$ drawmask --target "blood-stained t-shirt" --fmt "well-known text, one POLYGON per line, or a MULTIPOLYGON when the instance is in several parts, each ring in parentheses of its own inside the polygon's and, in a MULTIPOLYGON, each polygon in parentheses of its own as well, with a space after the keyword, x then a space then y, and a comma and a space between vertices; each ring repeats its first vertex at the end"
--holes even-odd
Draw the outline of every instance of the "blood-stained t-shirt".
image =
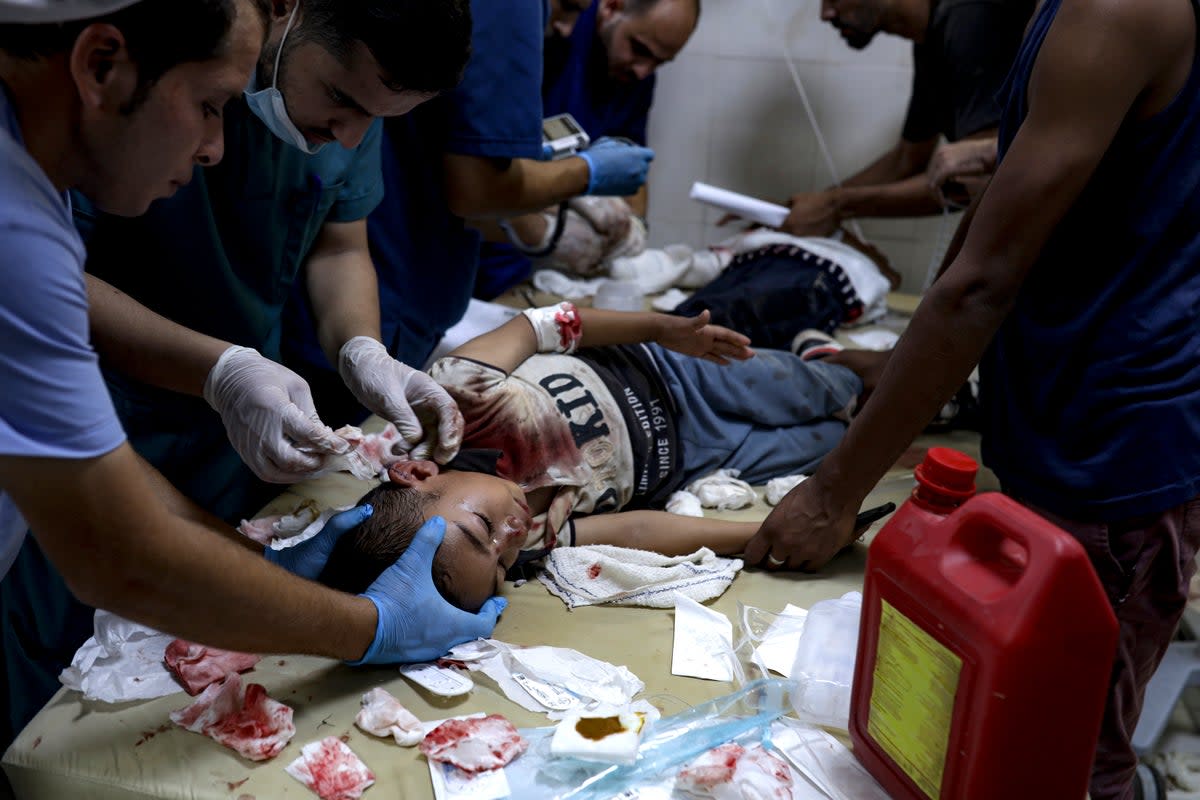
POLYGON ((555 490, 548 511, 535 518, 522 550, 537 551, 553 548, 571 516, 617 511, 629 507, 645 507, 668 494, 678 474, 678 445, 670 399, 647 352, 636 347, 584 350, 577 356, 539 354, 528 359, 509 375, 499 368, 470 359, 451 356, 438 360, 429 372, 456 400, 465 420, 463 448, 501 451, 495 474, 519 484, 526 492, 553 486, 555 490))

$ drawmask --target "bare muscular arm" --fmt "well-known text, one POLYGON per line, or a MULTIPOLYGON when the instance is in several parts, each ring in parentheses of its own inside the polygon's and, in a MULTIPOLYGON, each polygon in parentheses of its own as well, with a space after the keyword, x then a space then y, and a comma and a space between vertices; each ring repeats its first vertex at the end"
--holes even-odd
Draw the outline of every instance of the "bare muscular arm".
POLYGON ((105 281, 88 274, 86 278, 89 307, 89 322, 94 347, 106 362, 121 372, 147 384, 195 396, 201 396, 206 378, 214 365, 230 344, 187 328, 161 316, 105 281))
POLYGON ((985 193, 958 256, 930 290, 886 366, 875 395, 810 481, 801 484, 774 510, 747 549, 747 559, 755 564, 769 553, 793 568, 818 569, 851 540, 854 514, 869 490, 970 372, 1012 306, 1023 281, 1049 235, 1081 193, 1123 122, 1130 116, 1144 116, 1164 107, 1183 84, 1192 60, 1194 24, 1188 4, 1126 0, 1085 0, 1063 5, 1041 49, 1029 86, 1029 113, 985 193))
POLYGON ((155 482, 127 444, 101 457, 76 460, 0 456, 0 485, 13 498, 45 552, 61 571, 69 587, 82 601, 178 636, 229 649, 251 652, 298 652, 348 659, 360 658, 374 638, 377 614, 371 601, 329 589, 286 573, 231 538, 214 533, 208 519, 198 519, 177 505, 172 508, 157 498, 155 482))
POLYGON ((938 193, 929 187, 923 173, 935 149, 937 139, 920 142, 900 141, 883 155, 838 186, 819 191, 794 194, 788 201, 790 211, 781 229, 796 236, 827 236, 832 234, 843 220, 863 216, 913 216, 933 213, 941 208, 938 193))

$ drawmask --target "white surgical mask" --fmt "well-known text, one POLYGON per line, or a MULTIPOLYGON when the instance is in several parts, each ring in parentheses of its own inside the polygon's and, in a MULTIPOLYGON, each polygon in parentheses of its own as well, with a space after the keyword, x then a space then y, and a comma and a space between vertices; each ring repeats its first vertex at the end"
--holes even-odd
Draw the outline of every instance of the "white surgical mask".
POLYGON ((295 125, 288 114, 282 94, 277 87, 280 61, 287 35, 290 31, 300 2, 296 2, 286 27, 275 58, 272 86, 266 89, 257 89, 256 76, 252 76, 250 84, 243 94, 251 110, 268 128, 279 139, 310 155, 315 155, 325 146, 324 144, 312 145, 295 125))

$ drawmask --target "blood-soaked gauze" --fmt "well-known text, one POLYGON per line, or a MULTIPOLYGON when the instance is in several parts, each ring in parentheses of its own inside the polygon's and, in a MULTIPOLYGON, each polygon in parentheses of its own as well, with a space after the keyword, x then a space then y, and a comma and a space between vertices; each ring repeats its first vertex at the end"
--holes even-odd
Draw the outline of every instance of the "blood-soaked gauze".
POLYGON ((522 312, 530 322, 537 339, 539 353, 551 353, 572 354, 577 349, 582 337, 582 327, 579 312, 573 303, 565 301, 553 306, 531 309, 527 309, 522 312))

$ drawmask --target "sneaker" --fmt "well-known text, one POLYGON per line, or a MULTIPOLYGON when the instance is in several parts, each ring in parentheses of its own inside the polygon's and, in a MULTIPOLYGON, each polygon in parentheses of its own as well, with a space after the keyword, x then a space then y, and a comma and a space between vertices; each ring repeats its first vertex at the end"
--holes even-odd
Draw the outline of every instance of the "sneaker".
POLYGON ((821 331, 814 329, 806 329, 797 334, 792 341, 790 350, 804 360, 818 359, 841 351, 845 348, 831 336, 821 331))

